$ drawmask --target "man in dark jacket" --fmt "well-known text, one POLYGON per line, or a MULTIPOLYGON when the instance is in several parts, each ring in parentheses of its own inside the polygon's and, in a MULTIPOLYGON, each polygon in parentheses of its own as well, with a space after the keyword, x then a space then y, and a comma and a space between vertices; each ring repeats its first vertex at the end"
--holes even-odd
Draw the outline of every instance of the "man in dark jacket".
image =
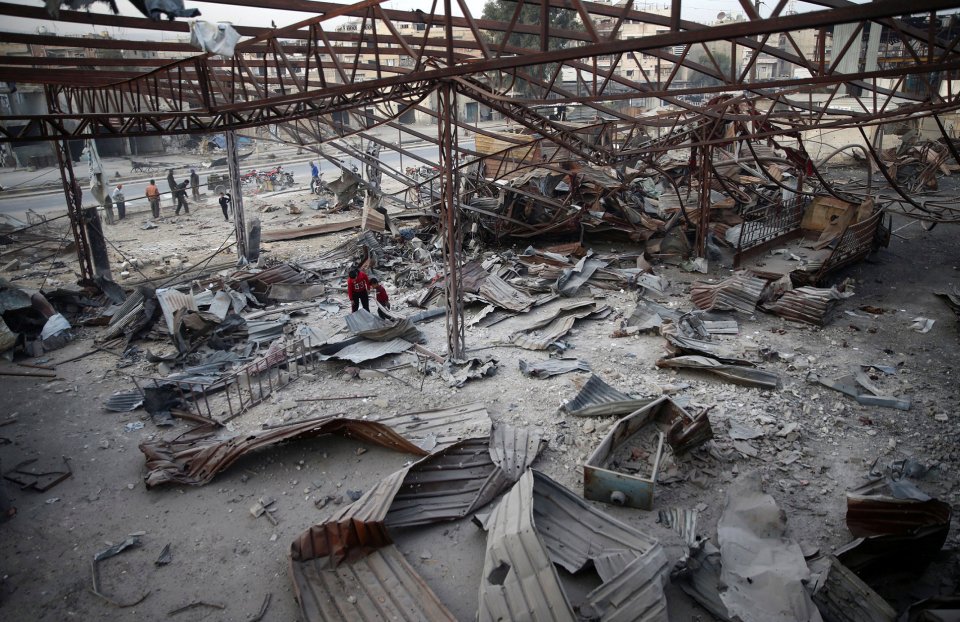
POLYGON ((200 197, 200 179, 195 169, 191 169, 190 176, 190 184, 192 192, 192 196, 194 200, 198 200, 200 197))
POLYGON ((220 194, 219 201, 218 201, 223 213, 225 221, 229 221, 229 213, 231 206, 231 197, 228 193, 222 192, 220 194))
POLYGON ((167 180, 171 194, 171 198, 173 206, 176 207, 178 202, 177 199, 177 193, 178 185, 174 178, 173 169, 168 169, 167 180))
POLYGON ((186 199, 188 183, 188 180, 185 180, 178 185, 174 191, 177 203, 175 211, 175 215, 179 215, 181 208, 184 208, 185 214, 189 214, 189 206, 186 199))

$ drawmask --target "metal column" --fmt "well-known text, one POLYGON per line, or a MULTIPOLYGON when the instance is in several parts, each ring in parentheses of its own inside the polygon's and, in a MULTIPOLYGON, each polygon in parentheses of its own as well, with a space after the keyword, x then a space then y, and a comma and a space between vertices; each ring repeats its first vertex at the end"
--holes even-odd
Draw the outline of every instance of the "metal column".
POLYGON ((448 357, 454 359, 462 359, 465 352, 465 329, 463 321, 463 307, 461 263, 462 241, 461 220, 458 208, 459 196, 459 173, 456 156, 457 145, 456 92, 451 82, 444 82, 438 89, 439 166, 441 171, 440 225, 443 242, 443 258, 446 271, 445 276, 446 318, 448 357))
MULTIPOLYGON (((54 141, 54 148, 61 173, 61 178, 68 209, 68 216, 75 243, 80 270, 82 284, 92 283, 94 274, 89 250, 90 246, 83 220, 82 193, 81 187, 75 176, 72 166, 72 158, 67 141, 54 141)), ((96 217, 95 208, 93 208, 96 217)))
POLYGON ((247 259, 247 233, 244 214, 241 186, 239 161, 237 155, 235 134, 233 130, 225 132, 228 168, 231 186, 231 204, 233 211, 237 244, 237 253, 241 263, 245 263, 247 259))

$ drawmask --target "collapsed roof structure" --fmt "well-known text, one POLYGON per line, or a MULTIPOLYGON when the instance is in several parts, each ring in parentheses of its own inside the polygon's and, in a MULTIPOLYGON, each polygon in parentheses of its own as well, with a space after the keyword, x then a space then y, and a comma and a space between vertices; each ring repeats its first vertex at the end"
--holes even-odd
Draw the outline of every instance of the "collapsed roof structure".
MULTIPOLYGON (((438 134, 418 137, 438 144, 437 186, 428 198, 438 215, 444 250, 449 355, 463 354, 461 260, 462 222, 469 214, 491 216, 481 200, 483 186, 538 169, 569 185, 577 170, 594 166, 621 185, 658 172, 679 203, 679 214, 696 232, 695 256, 704 257, 716 191, 731 195, 741 210, 752 208, 762 230, 751 240, 763 243, 793 227, 791 205, 819 194, 860 206, 875 193, 833 187, 817 169, 835 154, 816 159, 805 144, 811 132, 848 128, 860 133, 866 158, 890 183, 878 206, 931 222, 956 221, 955 207, 933 200, 918 201, 897 181, 897 157, 880 149, 882 135, 909 121, 941 137, 931 161, 960 160, 943 118, 960 108, 954 74, 958 69, 956 3, 946 0, 852 2, 840 0, 779 1, 764 16, 749 0, 739 2, 748 19, 709 26, 682 19, 683 1, 673 0, 667 12, 638 11, 633 2, 603 4, 573 0, 532 0, 516 3, 511 20, 475 17, 464 0, 433 2, 429 10, 398 11, 371 0, 348 4, 302 0, 231 0, 220 4, 297 11, 310 16, 281 28, 228 27, 174 20, 192 13, 181 2, 165 3, 170 21, 162 21, 164 8, 147 1, 141 9, 147 18, 93 11, 59 10, 0 2, 0 15, 110 26, 139 31, 191 32, 198 46, 177 42, 2 33, 3 42, 63 46, 113 53, 74 57, 0 56, 0 81, 43 87, 47 110, 41 114, 6 114, 0 118, 0 141, 15 143, 50 141, 56 144, 82 276, 92 280, 94 269, 69 147, 71 140, 225 132, 229 152, 234 130, 274 124, 293 142, 309 148, 329 143, 367 164, 363 187, 380 201, 377 179, 384 175, 418 188, 424 181, 382 164, 375 149, 359 152, 342 139, 355 135, 431 166, 435 162, 364 132, 378 125, 399 127, 401 116, 412 109, 436 118, 438 134), (486 131, 461 116, 458 98, 478 102, 518 124, 522 131, 509 134, 486 131), (777 191, 744 196, 729 185, 731 167, 777 191), (461 129, 487 136, 504 147, 491 153, 465 147, 457 139, 461 129), (568 106, 579 106, 593 117, 573 124, 564 117, 568 106), (646 25, 642 36, 621 36, 629 25, 646 25), (163 52, 168 58, 132 58, 137 51, 163 52), (757 68, 767 60, 781 67, 776 76, 757 68), (354 19, 350 29, 333 27, 342 18, 354 19)), ((244 257, 248 232, 241 217, 237 218, 238 253, 244 257)), ((599 222, 616 228, 632 220, 627 212, 599 222)), ((603 196, 604 179, 587 179, 603 196)), ((529 222, 494 211, 495 218, 529 222)), ((228 161, 236 179, 236 151, 228 161)))

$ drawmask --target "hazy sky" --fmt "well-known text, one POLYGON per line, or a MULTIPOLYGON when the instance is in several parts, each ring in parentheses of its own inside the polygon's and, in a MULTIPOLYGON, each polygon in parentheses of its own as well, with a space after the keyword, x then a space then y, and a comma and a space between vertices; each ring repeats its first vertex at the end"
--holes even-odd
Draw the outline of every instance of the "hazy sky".
MULTIPOLYGON (((310 14, 292 11, 280 11, 185 0, 185 6, 199 8, 202 14, 200 19, 208 21, 229 21, 237 25, 259 26, 268 25, 272 19, 280 27, 308 18, 310 14)), ((721 10, 730 13, 742 13, 739 3, 735 0, 686 0, 683 4, 683 18, 706 23, 712 21, 721 10)), ((66 35, 92 31, 91 26, 42 20, 9 19, 1 29, 16 32, 35 32, 42 25, 49 31, 66 35)), ((383 3, 384 7, 401 10, 428 9, 432 0, 390 0, 383 3)), ((144 31, 107 28, 115 38, 144 38, 144 31)), ((635 9, 646 10, 669 7, 669 1, 653 2, 635 0, 635 9)), ((116 0, 122 14, 140 16, 139 12, 126 0, 116 0)), ((486 0, 466 0, 474 16, 480 16, 486 0)), ((42 6, 42 0, 12 0, 20 4, 42 6)), ((92 12, 101 13, 110 11, 105 4, 95 4, 92 12)), ((454 0, 454 14, 461 14, 454 0)), ((766 14, 770 9, 762 6, 761 12, 766 14)), ((802 2, 797 2, 797 10, 801 10, 802 2)), ((442 7, 442 0, 438 0, 438 6, 442 7)))

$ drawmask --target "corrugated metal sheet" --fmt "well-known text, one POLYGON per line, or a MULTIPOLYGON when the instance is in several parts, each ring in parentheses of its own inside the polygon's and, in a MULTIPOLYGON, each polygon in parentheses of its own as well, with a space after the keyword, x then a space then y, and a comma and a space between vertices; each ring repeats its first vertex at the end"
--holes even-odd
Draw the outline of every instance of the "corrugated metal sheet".
POLYGON ((711 283, 699 282, 692 285, 690 292, 692 301, 698 308, 708 310, 730 310, 737 311, 747 314, 752 314, 761 297, 766 281, 753 275, 747 271, 740 271, 718 283, 711 283))
POLYGON ((523 348, 533 350, 545 350, 553 343, 569 332, 577 320, 605 313, 609 310, 608 306, 589 301, 584 301, 561 307, 551 316, 543 320, 538 321, 527 327, 514 332, 510 338, 511 342, 523 348))
POLYGON ((289 322, 289 317, 284 315, 280 319, 272 321, 262 320, 250 320, 246 322, 246 326, 248 334, 248 340, 259 345, 272 342, 284 334, 284 327, 289 322))
POLYGON ((171 335, 175 333, 174 326, 174 313, 179 310, 186 309, 198 312, 198 308, 191 293, 185 294, 174 289, 166 289, 162 288, 155 291, 167 326, 168 331, 171 335))
POLYGON ((443 621, 455 622, 455 618, 405 559, 395 545, 387 545, 349 563, 331 566, 321 563, 291 561, 291 573, 296 597, 305 620, 339 622, 345 620, 367 622, 387 620, 404 622, 443 621), (356 602, 347 599, 352 596, 356 602))
POLYGON ((630 413, 653 402, 654 398, 634 398, 613 388, 597 376, 593 375, 589 378, 575 398, 569 401, 562 407, 565 412, 578 416, 594 416, 623 414, 630 413))
POLYGON ((357 337, 339 342, 325 345, 320 348, 319 360, 327 360, 333 358, 359 363, 391 354, 403 352, 413 347, 412 343, 399 338, 383 342, 373 341, 357 337))
POLYGON ((895 481, 881 478, 873 480, 847 493, 847 504, 846 523, 851 533, 856 537, 864 537, 890 535, 907 535, 925 527, 946 526, 950 524, 952 509, 948 504, 933 498, 923 492, 912 483, 905 479, 895 481))
POLYGON ((483 402, 476 402, 459 406, 383 416, 375 419, 371 419, 390 427, 425 450, 430 451, 445 447, 466 438, 480 438, 489 436, 491 428, 491 420, 483 402))
POLYGON ((501 308, 517 312, 525 312, 533 306, 536 300, 530 296, 520 291, 496 275, 488 275, 480 285, 478 295, 489 303, 501 308))
POLYGON ((351 333, 363 338, 375 341, 388 341, 399 338, 414 343, 421 343, 425 340, 423 334, 414 326, 412 321, 408 319, 402 319, 391 322, 383 319, 360 307, 356 312, 348 314, 345 318, 346 324, 351 333))
POLYGON ((131 412, 143 404, 144 399, 142 394, 138 391, 123 392, 115 393, 108 397, 104 405, 105 409, 115 412, 131 412))
POLYGON ((658 541, 597 510, 543 474, 530 470, 525 473, 495 509, 488 523, 489 533, 479 600, 478 621, 483 622, 510 620, 551 621, 573 621, 581 619, 667 621, 667 605, 663 590, 667 577, 668 561, 658 541), (606 576, 602 585, 587 594, 579 607, 579 618, 568 601, 554 563, 573 573, 595 564, 601 558, 606 576), (618 559, 627 564, 621 570, 618 559))
POLYGON ((139 447, 146 457, 147 474, 145 478, 148 488, 169 483, 200 485, 208 483, 218 473, 227 468, 243 455, 251 451, 280 442, 310 438, 335 433, 357 438, 395 450, 423 456, 426 452, 391 428, 381 423, 340 418, 332 419, 327 418, 294 423, 254 433, 241 435, 221 440, 208 437, 188 439, 179 438, 142 443, 139 447))
POLYGON ((818 288, 806 286, 787 291, 775 302, 765 305, 764 308, 779 316, 789 319, 819 326, 824 326, 830 313, 835 305, 844 296, 835 288, 818 288))
POLYGON ((485 505, 511 485, 524 473, 545 445, 538 434, 524 429, 501 426, 490 437, 465 440, 450 446, 386 477, 354 503, 341 509, 326 521, 305 531, 291 544, 291 572, 304 620, 449 620, 451 616, 393 545, 387 527, 409 527, 465 517, 485 505), (352 594, 357 602, 345 606, 352 594))
POLYGON ((779 376, 771 372, 738 365, 728 365, 711 358, 703 356, 688 355, 658 360, 656 364, 660 367, 678 368, 700 370, 714 374, 736 384, 767 389, 776 389, 780 382, 779 376))
POLYGON ((541 378, 545 378, 575 371, 589 372, 591 369, 589 362, 576 359, 550 359, 543 361, 528 362, 520 358, 519 363, 519 368, 522 373, 527 376, 541 378))
POLYGON ((608 266, 607 262, 595 259, 591 259, 584 257, 572 268, 564 270, 562 275, 558 280, 556 284, 557 289, 562 296, 569 297, 575 296, 582 286, 587 283, 598 269, 608 266))

